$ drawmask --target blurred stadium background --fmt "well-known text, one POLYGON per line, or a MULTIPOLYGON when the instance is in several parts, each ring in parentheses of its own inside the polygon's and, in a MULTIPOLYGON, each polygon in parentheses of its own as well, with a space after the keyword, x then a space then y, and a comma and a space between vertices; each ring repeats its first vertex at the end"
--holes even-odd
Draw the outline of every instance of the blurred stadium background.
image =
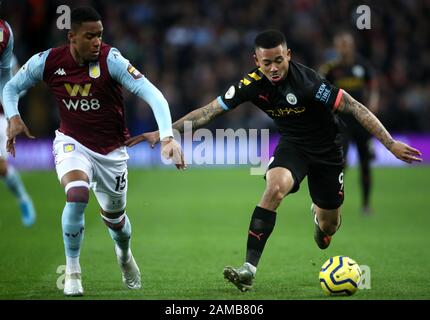
MULTIPOLYGON (((220 272, 225 264, 242 263, 246 231, 251 211, 264 189, 263 179, 249 175, 249 170, 235 166, 211 168, 190 167, 189 172, 177 173, 159 164, 159 153, 142 144, 130 150, 129 212, 133 223, 136 260, 141 261, 146 287, 140 294, 117 290, 121 285, 109 237, 98 217, 94 198, 87 212, 87 232, 83 250, 84 283, 90 298, 239 299, 266 299, 323 298, 316 279, 319 267, 329 255, 344 254, 372 267, 372 290, 361 291, 354 297, 367 299, 430 298, 430 281, 426 276, 430 263, 428 227, 430 223, 428 213, 430 145, 430 2, 425 0, 407 1, 325 1, 321 0, 261 1, 181 1, 91 1, 5 0, 1 8, 1 18, 7 20, 14 31, 16 55, 21 65, 37 52, 66 43, 66 31, 57 29, 57 6, 65 4, 72 8, 82 5, 93 5, 103 16, 104 41, 116 47, 163 92, 169 102, 173 121, 212 100, 253 67, 252 53, 254 35, 265 28, 278 28, 284 32, 294 59, 316 69, 335 54, 332 43, 333 34, 342 27, 354 32, 358 51, 375 67, 380 86, 380 107, 377 115, 390 132, 423 152, 425 163, 408 168, 385 168, 389 166, 404 166, 376 144, 374 200, 375 215, 367 218, 359 217, 359 194, 357 170, 352 168, 347 175, 344 224, 332 247, 326 252, 318 251, 312 240, 312 230, 306 186, 282 205, 277 229, 271 239, 262 261, 255 292, 245 297, 223 283, 220 272), (371 30, 356 30, 356 7, 363 4, 371 7, 371 30)), ((9 160, 19 169, 38 210, 38 223, 28 231, 20 225, 18 209, 5 187, 0 183, 0 298, 62 298, 61 291, 56 290, 57 267, 63 263, 60 219, 64 194, 56 180, 50 142, 58 125, 58 113, 52 97, 44 84, 39 84, 20 100, 20 111, 33 134, 39 138, 35 141, 19 140, 17 144, 17 158, 9 160)), ((209 128, 269 128, 274 140, 276 131, 271 120, 255 107, 242 106, 210 124, 209 128)), ((132 134, 155 130, 156 125, 149 107, 124 90, 128 124, 132 134)), ((356 163, 353 150, 350 155, 352 167, 356 163)))
MULTIPOLYGON (((380 87, 380 103, 378 116, 390 132, 404 135, 414 134, 405 140, 424 151, 424 158, 429 161, 430 101, 430 56, 428 35, 430 6, 428 1, 390 1, 389 4, 373 1, 371 5, 371 30, 358 30, 355 25, 357 16, 355 11, 358 5, 371 3, 367 1, 328 1, 306 0, 280 1, 253 1, 251 6, 248 1, 133 1, 75 1, 19 0, 2 2, 2 15, 11 25, 15 34, 15 52, 21 64, 28 60, 34 53, 66 43, 66 30, 57 29, 57 6, 67 3, 71 8, 81 5, 94 5, 102 15, 104 27, 104 41, 116 47, 139 69, 162 90, 170 104, 173 119, 177 119, 192 110, 205 104, 218 95, 224 93, 231 83, 235 82, 253 66, 252 53, 253 40, 256 33, 264 28, 279 28, 285 33, 294 59, 316 69, 323 63, 335 55, 332 42, 333 33, 342 28, 347 28, 354 33, 359 53, 370 61, 376 71, 380 87)), ((45 85, 41 84, 29 92, 22 101, 19 109, 35 135, 40 138, 46 137, 51 138, 58 125, 58 114, 52 98, 45 85)), ((273 122, 255 107, 243 106, 210 124, 209 128, 269 128, 274 132, 273 122)), ((125 93, 128 124, 132 134, 155 130, 156 125, 149 107, 129 93, 125 93)), ((52 167, 52 158, 49 152, 33 162, 24 161, 22 156, 18 166, 52 167)), ((130 161, 132 166, 152 165, 158 161, 147 157, 130 161)), ((38 150, 50 150, 48 138, 48 147, 42 145, 38 150)), ((26 146, 20 155, 30 149, 26 146)), ((376 144, 378 156, 380 147, 376 144)))

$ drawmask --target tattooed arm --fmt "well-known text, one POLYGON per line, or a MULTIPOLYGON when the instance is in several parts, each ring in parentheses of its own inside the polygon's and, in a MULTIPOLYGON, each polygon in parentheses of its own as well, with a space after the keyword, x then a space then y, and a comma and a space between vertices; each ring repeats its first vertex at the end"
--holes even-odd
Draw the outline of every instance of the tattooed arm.
MULTIPOLYGON (((216 98, 207 105, 198 109, 194 110, 183 117, 177 121, 173 123, 172 128, 177 130, 183 134, 184 128, 184 121, 190 121, 192 125, 193 130, 201 127, 205 125, 213 119, 217 117, 226 111, 219 103, 216 98)), ((159 141, 159 131, 150 132, 141 134, 132 138, 128 139, 125 143, 129 148, 143 141, 147 141, 153 148, 159 141)))
POLYGON ((193 130, 199 128, 203 126, 226 111, 219 103, 216 98, 207 105, 198 109, 194 110, 183 117, 174 123, 173 123, 172 127, 182 133, 184 129, 184 121, 191 121, 193 130))
POLYGON ((341 100, 337 110, 340 112, 352 114, 359 123, 373 135, 391 152, 399 159, 410 164, 414 161, 421 161, 423 160, 417 156, 421 156, 421 152, 399 141, 394 140, 376 116, 363 105, 350 96, 347 92, 343 91, 341 100))

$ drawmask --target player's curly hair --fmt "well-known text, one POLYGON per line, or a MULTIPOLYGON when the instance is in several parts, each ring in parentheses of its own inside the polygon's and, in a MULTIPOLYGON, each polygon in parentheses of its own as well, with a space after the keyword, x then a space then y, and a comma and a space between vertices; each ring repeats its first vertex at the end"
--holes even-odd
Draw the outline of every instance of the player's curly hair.
POLYGON ((286 40, 284 35, 281 31, 273 29, 269 29, 262 32, 257 35, 255 39, 255 48, 261 48, 268 49, 276 47, 282 44, 283 45, 287 46, 286 40))
POLYGON ((83 23, 86 22, 90 22, 101 21, 101 17, 100 15, 94 8, 90 7, 80 7, 73 9, 71 12, 71 26, 74 30, 78 27, 83 23))

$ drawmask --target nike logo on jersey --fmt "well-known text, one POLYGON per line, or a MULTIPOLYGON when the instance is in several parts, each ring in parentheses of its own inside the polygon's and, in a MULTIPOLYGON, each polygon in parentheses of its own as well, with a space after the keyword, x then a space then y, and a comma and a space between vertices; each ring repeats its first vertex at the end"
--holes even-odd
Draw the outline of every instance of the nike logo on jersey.
POLYGON ((66 75, 67 75, 64 69, 62 68, 57 69, 54 73, 54 74, 63 76, 66 75))

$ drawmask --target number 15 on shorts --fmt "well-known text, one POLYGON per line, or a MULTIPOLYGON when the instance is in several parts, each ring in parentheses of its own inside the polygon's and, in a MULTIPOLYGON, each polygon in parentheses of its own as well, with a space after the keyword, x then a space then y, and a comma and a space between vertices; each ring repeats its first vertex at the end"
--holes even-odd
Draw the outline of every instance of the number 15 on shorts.
POLYGON ((126 188, 127 182, 126 172, 125 171, 122 175, 118 176, 115 177, 116 182, 115 191, 122 191, 126 188))

